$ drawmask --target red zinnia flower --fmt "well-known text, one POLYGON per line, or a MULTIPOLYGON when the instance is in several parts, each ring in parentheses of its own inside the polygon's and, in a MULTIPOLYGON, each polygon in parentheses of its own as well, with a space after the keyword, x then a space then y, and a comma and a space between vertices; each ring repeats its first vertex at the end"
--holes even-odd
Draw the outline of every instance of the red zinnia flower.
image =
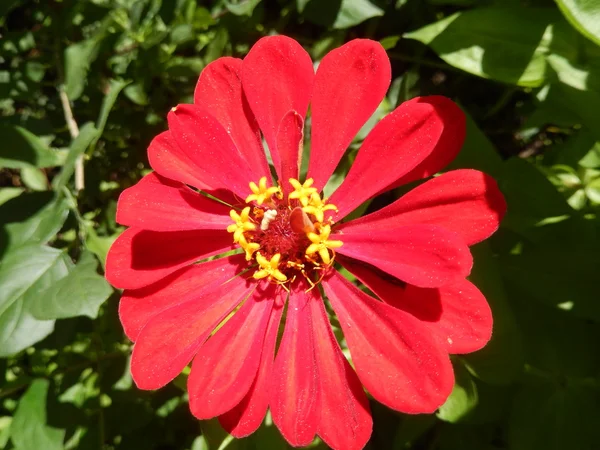
POLYGON ((205 68, 198 81, 193 105, 179 105, 168 114, 169 130, 155 137, 148 150, 154 172, 120 195, 117 222, 130 227, 114 242, 107 260, 107 277, 114 286, 124 289, 119 314, 128 337, 134 341, 131 375, 139 388, 157 389, 172 381, 193 358, 188 384, 191 412, 200 419, 217 417, 229 432, 238 438, 256 431, 269 407, 275 424, 292 446, 308 445, 317 434, 334 449, 361 449, 370 437, 372 425, 365 388, 374 398, 393 409, 409 413, 431 413, 445 401, 454 384, 449 354, 473 352, 490 339, 493 318, 483 295, 467 279, 473 261, 468 247, 493 234, 506 208, 503 198, 492 178, 475 170, 455 170, 429 180, 390 205, 357 220, 341 223, 342 219, 362 203, 385 190, 435 174, 457 155, 465 135, 465 120, 462 111, 448 99, 437 96, 409 100, 380 121, 365 140, 343 184, 327 200, 319 194, 357 132, 379 105, 390 85, 391 69, 384 49, 374 41, 354 40, 324 56, 315 74, 309 55, 293 39, 277 36, 260 39, 244 60, 222 57, 205 68), (311 151, 306 182, 298 181, 305 117, 310 102, 312 120, 311 151), (355 369, 350 366, 334 337, 320 291, 321 286, 339 320, 355 369), (342 264, 375 294, 369 296, 335 270, 334 262, 342 264), (278 179, 273 183, 260 139, 263 132, 278 179), (233 249, 242 253, 200 262, 233 249), (279 326, 285 309, 283 335, 277 347, 279 326))

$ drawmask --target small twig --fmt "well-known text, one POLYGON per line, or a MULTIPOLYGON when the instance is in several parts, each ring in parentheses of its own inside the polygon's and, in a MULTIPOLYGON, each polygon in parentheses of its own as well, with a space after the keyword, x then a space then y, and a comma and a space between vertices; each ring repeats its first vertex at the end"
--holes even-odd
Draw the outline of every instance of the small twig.
MULTIPOLYGON (((63 109, 66 122, 72 139, 76 139, 79 134, 79 128, 73 114, 68 96, 62 85, 59 89, 59 94, 63 109)), ((75 164, 75 188, 77 192, 85 188, 84 175, 84 155, 82 154, 77 157, 75 164)))

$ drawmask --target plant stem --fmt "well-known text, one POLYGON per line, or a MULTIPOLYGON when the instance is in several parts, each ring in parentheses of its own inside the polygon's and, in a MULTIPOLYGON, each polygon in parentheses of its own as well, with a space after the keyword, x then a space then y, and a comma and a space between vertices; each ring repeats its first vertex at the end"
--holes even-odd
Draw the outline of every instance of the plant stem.
MULTIPOLYGON (((62 85, 59 89, 59 95, 64 113, 65 120, 71 136, 74 140, 79 134, 79 128, 73 114, 68 96, 62 85)), ((84 172, 84 155, 82 154, 77 157, 75 164, 75 188, 78 193, 81 190, 85 187, 84 172)))

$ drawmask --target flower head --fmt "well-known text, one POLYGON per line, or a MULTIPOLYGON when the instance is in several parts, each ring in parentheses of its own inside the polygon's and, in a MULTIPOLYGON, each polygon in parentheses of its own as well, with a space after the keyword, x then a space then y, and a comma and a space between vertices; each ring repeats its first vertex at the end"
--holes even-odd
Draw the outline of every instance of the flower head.
POLYGON ((294 446, 308 445, 317 434, 333 449, 362 449, 373 428, 364 386, 374 398, 393 409, 409 413, 434 412, 450 394, 454 380, 449 354, 474 352, 490 340, 492 317, 484 297, 467 279, 473 262, 468 246, 487 238, 497 229, 506 207, 494 180, 477 170, 454 170, 430 179, 386 207, 354 220, 342 220, 352 211, 381 192, 438 173, 456 156, 464 140, 465 118, 458 106, 442 96, 420 97, 404 103, 378 123, 364 141, 344 182, 327 200, 320 194, 358 131, 381 102, 390 84, 391 70, 384 49, 374 41, 356 39, 327 54, 315 73, 309 56, 295 40, 281 36, 271 36, 258 41, 243 60, 222 57, 206 67, 197 84, 193 105, 180 105, 168 114, 169 130, 155 137, 148 150, 154 172, 123 192, 118 202, 117 221, 129 227, 113 244, 107 259, 107 277, 114 286, 124 289, 119 314, 127 335, 134 341, 131 375, 140 389, 157 389, 172 381, 193 359, 188 385, 191 412, 200 419, 216 417, 231 434, 240 438, 257 430, 268 408, 279 431, 294 446), (321 290, 335 311, 354 365, 348 363, 331 329, 321 290), (311 146, 306 177, 300 174, 305 118, 310 102, 312 119, 311 146), (267 143, 277 178, 272 180, 260 135, 267 143), (355 277, 350 281, 337 270, 341 265, 355 277), (362 282, 372 294, 358 288, 362 282), (284 331, 277 345, 280 326, 284 331))

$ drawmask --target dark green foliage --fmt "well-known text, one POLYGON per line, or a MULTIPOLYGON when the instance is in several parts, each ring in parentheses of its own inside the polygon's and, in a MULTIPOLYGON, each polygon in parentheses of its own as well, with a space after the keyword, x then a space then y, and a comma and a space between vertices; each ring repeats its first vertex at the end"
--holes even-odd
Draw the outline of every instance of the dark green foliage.
MULTIPOLYGON (((118 295, 101 276, 108 247, 122 230, 114 221, 117 195, 150 170, 145 153, 149 141, 166 127, 166 113, 175 104, 190 102, 197 77, 206 64, 223 55, 243 57, 258 38, 271 33, 287 34, 302 43, 315 60, 353 37, 381 40, 392 61, 393 81, 390 93, 373 118, 380 118, 405 100, 418 95, 441 94, 455 99, 468 113, 468 136, 463 151, 451 166, 477 168, 496 177, 508 203, 508 214, 497 235, 474 248, 475 265, 471 279, 485 293, 495 315, 493 340, 480 352, 453 358, 458 382, 449 400, 435 415, 405 416, 372 402, 375 427, 368 449, 489 450, 593 450, 600 441, 600 218, 600 2, 592 0, 120 0, 3 0, 0 5, 0 450, 77 449, 228 449, 278 450, 288 448, 268 419, 254 436, 238 441, 226 436, 216 421, 197 422, 188 411, 184 375, 158 392, 143 392, 133 386, 128 367, 131 344, 124 336, 117 317, 118 295)), ((374 119, 359 134, 328 187, 329 192, 341 182, 374 119)), ((398 190, 377 202, 384 205, 402 193, 398 190)))

